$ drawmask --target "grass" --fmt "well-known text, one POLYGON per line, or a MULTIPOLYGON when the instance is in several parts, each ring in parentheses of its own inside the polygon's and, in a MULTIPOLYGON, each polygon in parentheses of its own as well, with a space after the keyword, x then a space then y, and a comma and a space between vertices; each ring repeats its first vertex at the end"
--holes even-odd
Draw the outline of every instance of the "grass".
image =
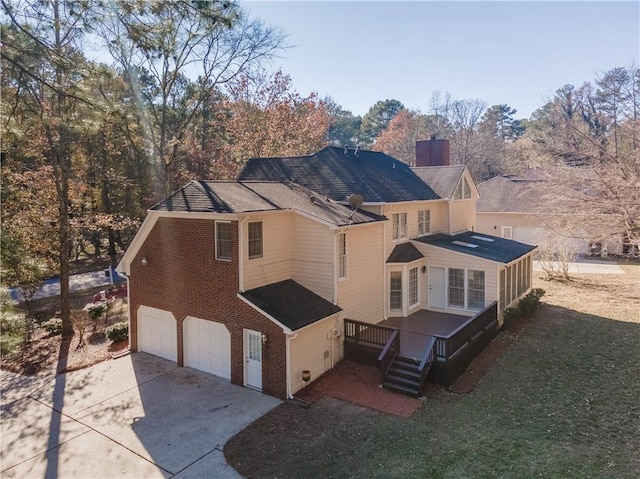
POLYGON ((459 395, 440 390, 427 397, 422 408, 411 419, 399 419, 329 398, 314 403, 309 409, 283 404, 234 437, 225 447, 225 455, 232 466, 248 478, 298 477, 321 478, 406 478, 423 477, 446 478, 638 478, 640 474, 640 299, 638 290, 639 266, 624 266, 626 275, 581 276, 568 283, 537 282, 533 285, 547 290, 542 306, 515 341, 493 365, 472 393, 459 395))

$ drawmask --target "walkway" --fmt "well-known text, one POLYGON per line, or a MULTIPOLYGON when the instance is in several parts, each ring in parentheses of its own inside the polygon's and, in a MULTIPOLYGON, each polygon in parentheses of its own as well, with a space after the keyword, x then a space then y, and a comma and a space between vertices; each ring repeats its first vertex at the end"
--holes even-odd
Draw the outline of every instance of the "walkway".
POLYGON ((410 417, 423 405, 421 400, 385 390, 380 387, 380 369, 351 361, 342 361, 333 369, 314 382, 297 393, 295 397, 311 403, 325 396, 329 396, 385 413, 406 418, 410 417))

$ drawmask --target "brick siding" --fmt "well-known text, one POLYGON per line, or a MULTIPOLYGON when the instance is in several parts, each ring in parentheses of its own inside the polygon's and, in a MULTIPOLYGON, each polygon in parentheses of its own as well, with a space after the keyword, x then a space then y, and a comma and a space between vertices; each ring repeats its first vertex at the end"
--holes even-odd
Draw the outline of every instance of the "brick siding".
POLYGON ((243 386, 244 364, 243 329, 251 329, 267 335, 267 342, 263 348, 263 392, 281 398, 286 398, 286 336, 282 329, 238 298, 238 221, 232 222, 232 260, 227 262, 215 260, 214 220, 160 218, 131 263, 129 284, 130 290, 131 324, 130 338, 132 350, 137 351, 137 311, 140 305, 148 306, 172 312, 176 320, 178 349, 177 353, 178 365, 183 367, 183 322, 187 316, 223 323, 229 331, 231 339, 231 382, 243 386), (141 259, 147 257, 148 264, 143 267, 141 259))

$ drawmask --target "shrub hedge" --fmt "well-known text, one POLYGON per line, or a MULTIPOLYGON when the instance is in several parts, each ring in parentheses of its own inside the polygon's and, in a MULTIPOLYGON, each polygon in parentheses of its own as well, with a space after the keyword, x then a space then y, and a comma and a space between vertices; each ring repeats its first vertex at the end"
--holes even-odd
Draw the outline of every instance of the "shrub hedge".
POLYGON ((105 334, 108 339, 114 342, 125 341, 128 337, 128 322, 119 322, 110 326, 105 329, 105 334))

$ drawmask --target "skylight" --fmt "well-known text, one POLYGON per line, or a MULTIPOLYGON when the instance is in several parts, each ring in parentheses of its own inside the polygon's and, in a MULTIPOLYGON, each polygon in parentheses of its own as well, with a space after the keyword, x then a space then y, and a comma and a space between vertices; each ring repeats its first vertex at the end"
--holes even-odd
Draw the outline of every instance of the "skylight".
POLYGON ((452 243, 457 245, 462 246, 469 248, 476 248, 479 246, 474 244, 456 240, 454 241, 452 241, 452 243))
POLYGON ((472 235, 471 238, 487 242, 494 242, 494 239, 489 238, 481 236, 476 235, 472 235))

